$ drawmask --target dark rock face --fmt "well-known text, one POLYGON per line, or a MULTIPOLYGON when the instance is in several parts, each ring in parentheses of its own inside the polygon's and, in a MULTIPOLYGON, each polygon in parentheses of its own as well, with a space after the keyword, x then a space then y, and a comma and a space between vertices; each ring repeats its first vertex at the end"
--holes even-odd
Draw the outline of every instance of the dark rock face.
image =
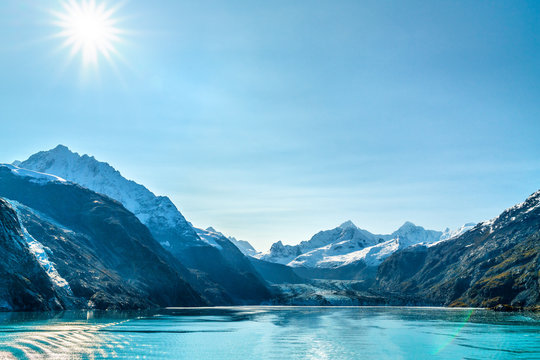
POLYGON ((224 253, 212 247, 194 247, 186 248, 178 258, 189 268, 200 272, 212 282, 219 285, 223 290, 227 297, 214 297, 206 293, 210 290, 213 294, 218 288, 211 288, 201 289, 204 295, 212 299, 212 303, 216 305, 245 304, 259 304, 270 299, 271 294, 264 281, 258 274, 249 261, 228 239, 227 241, 239 254, 232 255, 228 257, 223 256, 224 253))
POLYGON ((377 289, 390 297, 397 295, 403 296, 410 303, 457 306, 493 307, 497 305, 510 305, 516 307, 532 307, 540 305, 540 286, 539 282, 540 262, 540 191, 530 196, 525 202, 508 209, 493 221, 481 223, 467 233, 429 248, 423 247, 415 247, 394 254, 379 266, 377 277, 377 289))
MULTIPOLYGON (((73 184, 51 183, 36 183, 27 178, 12 174, 8 169, 0 168, 0 196, 16 201, 24 205, 17 207, 21 223, 33 237, 49 250, 48 257, 55 265, 59 274, 68 282, 73 293, 71 303, 59 301, 59 309, 86 306, 102 309, 113 308, 142 308, 156 306, 200 305, 206 303, 187 282, 192 275, 184 266, 157 243, 145 226, 119 203, 109 198, 73 184)), ((27 266, 17 272, 27 277, 27 266)), ((34 305, 29 305, 27 309, 40 309, 34 305)))
POLYGON ((261 260, 254 258, 250 258, 251 262, 257 271, 267 282, 275 284, 282 284, 286 283, 293 284, 298 284, 307 282, 307 280, 299 276, 291 267, 284 265, 261 260))
POLYGON ((197 229, 197 234, 205 241, 213 245, 202 247, 193 247, 185 249, 183 252, 175 254, 185 264, 190 268, 197 269, 207 274, 209 279, 223 287, 232 300, 234 304, 259 304, 263 302, 267 302, 272 296, 267 284, 244 254, 226 237, 212 228, 208 228, 207 230, 197 229))

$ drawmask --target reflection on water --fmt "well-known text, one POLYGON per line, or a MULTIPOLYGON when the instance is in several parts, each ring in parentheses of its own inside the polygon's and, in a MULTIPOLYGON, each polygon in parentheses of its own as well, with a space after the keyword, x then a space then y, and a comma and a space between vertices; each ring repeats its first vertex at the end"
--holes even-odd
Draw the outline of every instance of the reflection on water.
POLYGON ((158 359, 298 359, 429 359, 434 357, 446 359, 477 359, 496 358, 527 359, 540 358, 540 318, 534 314, 505 314, 481 310, 463 309, 355 307, 345 308, 294 307, 239 307, 235 308, 179 308, 148 312, 81 312, 45 313, 0 313, 0 359, 131 359, 135 358, 158 359))
POLYGON ((125 314, 114 319, 94 320, 94 312, 68 312, 66 313, 14 313, 0 314, 0 359, 39 359, 43 358, 54 359, 87 359, 115 357, 117 349, 121 349, 130 344, 120 334, 111 336, 100 331, 118 325, 130 320, 133 316, 129 317, 125 314))

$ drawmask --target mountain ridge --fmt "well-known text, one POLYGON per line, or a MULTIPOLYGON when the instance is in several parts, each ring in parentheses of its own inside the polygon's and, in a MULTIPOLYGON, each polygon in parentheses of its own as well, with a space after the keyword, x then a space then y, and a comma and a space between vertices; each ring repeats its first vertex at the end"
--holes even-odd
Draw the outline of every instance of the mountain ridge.
MULTIPOLYGON (((15 214, 17 228, 15 232, 25 241, 20 243, 30 251, 30 257, 36 260, 51 285, 52 292, 58 300, 59 306, 49 307, 40 302, 35 305, 36 309, 66 309, 75 308, 126 309, 195 304, 207 304, 189 284, 191 276, 188 270, 161 247, 142 223, 118 202, 73 183, 53 181, 45 182, 34 182, 32 177, 21 176, 2 166, 0 170, 0 195, 4 200, 3 212, 15 214), (64 283, 69 285, 69 292, 61 291, 56 285, 64 283)), ((46 293, 41 290, 30 296, 28 303, 34 303, 46 293)), ((30 278, 26 268, 10 276, 30 278)), ((26 309, 11 298, 12 309, 26 309)), ((37 286, 29 282, 28 286, 37 286)))

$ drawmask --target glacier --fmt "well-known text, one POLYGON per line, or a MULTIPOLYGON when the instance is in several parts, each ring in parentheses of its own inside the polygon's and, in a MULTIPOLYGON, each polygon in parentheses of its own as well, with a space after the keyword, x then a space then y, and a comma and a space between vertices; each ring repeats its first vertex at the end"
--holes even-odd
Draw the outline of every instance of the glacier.
MULTIPOLYGON (((64 289, 68 295, 73 296, 73 293, 69 284, 58 272, 53 262, 49 260, 47 252, 51 252, 51 250, 44 246, 31 235, 19 220, 23 238, 31 253, 36 259, 42 268, 43 268, 53 284, 59 288, 64 289)), ((20 209, 23 205, 14 200, 5 199, 15 211, 18 217, 21 218, 20 209)), ((32 212, 32 210, 26 207, 25 208, 32 212)))

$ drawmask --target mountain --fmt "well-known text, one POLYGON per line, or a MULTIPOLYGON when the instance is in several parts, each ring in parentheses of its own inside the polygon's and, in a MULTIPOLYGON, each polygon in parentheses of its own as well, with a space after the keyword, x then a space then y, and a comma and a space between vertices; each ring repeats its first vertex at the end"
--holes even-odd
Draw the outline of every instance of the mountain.
POLYGON ((125 309, 171 306, 201 305, 206 303, 189 284, 192 274, 176 259, 159 245, 145 226, 117 201, 60 178, 17 168, 13 166, 0 166, 0 217, 1 241, 0 252, 4 255, 0 271, 2 275, 0 283, 0 307, 12 310, 54 310, 78 308, 125 309))
POLYGON ((454 306, 492 307, 498 305, 507 305, 519 307, 540 307, 540 191, 537 191, 523 202, 506 210, 496 218, 479 224, 472 229, 455 237, 430 246, 418 245, 393 254, 379 266, 377 276, 377 289, 388 298, 398 296, 406 298, 405 303, 454 306))
POLYGON ((238 240, 234 237, 230 236, 228 238, 244 255, 249 256, 253 256, 257 254, 257 252, 249 242, 244 240, 238 240))
POLYGON ((307 277, 346 279, 357 279, 363 277, 362 272, 365 267, 376 267, 386 258, 395 252, 420 243, 429 244, 448 239, 470 229, 475 224, 468 224, 453 232, 448 229, 443 232, 425 229, 410 222, 406 222, 397 230, 391 234, 383 235, 377 235, 359 228, 350 220, 333 229, 319 232, 309 240, 293 246, 289 245, 283 245, 281 241, 274 243, 268 252, 254 255, 261 260, 287 265, 295 268, 298 274, 307 277))
POLYGON ((207 246, 197 235, 195 231, 167 196, 157 196, 143 186, 125 178, 115 169, 107 163, 97 161, 94 157, 86 155, 80 155, 71 151, 63 145, 59 145, 52 150, 39 152, 31 156, 27 160, 20 162, 18 166, 22 170, 26 169, 46 174, 52 174, 83 186, 98 193, 104 194, 120 202, 142 222, 146 225, 158 241, 173 252, 179 252, 184 248, 190 246, 207 246))
POLYGON ((215 304, 230 304, 259 303, 266 300, 271 296, 264 281, 257 273, 247 258, 226 238, 220 238, 220 246, 208 236, 200 236, 204 233, 190 225, 168 197, 155 195, 142 185, 125 178, 113 167, 90 156, 76 154, 61 144, 52 150, 39 152, 21 162, 18 167, 46 174, 51 174, 73 182, 118 201, 136 216, 148 228, 155 239, 167 250, 188 267, 210 282, 209 287, 215 290, 215 282, 226 294, 207 294, 215 304), (244 284, 240 289, 238 284, 244 284))

